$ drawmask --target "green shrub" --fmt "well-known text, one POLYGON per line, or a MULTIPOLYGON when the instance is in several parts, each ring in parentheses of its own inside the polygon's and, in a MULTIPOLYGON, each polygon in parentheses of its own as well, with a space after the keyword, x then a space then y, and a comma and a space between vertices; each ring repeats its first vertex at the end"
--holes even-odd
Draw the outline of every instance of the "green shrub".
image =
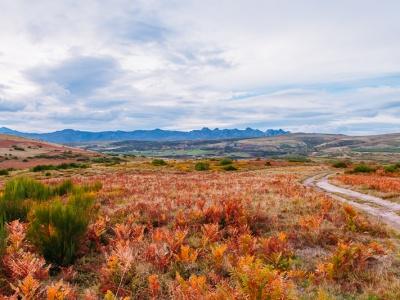
POLYGON ((118 157, 112 156, 110 157, 99 157, 93 158, 90 160, 94 163, 103 163, 112 165, 119 164, 122 162, 127 161, 118 157))
POLYGON ((384 167, 385 172, 390 173, 394 173, 398 171, 400 169, 395 165, 389 165, 384 167))
POLYGON ((157 166, 164 166, 168 164, 162 159, 155 159, 152 161, 152 165, 157 166))
POLYGON ((302 163, 311 162, 311 161, 308 157, 304 156, 291 156, 287 158, 287 161, 290 162, 298 162, 302 163))
POLYGON ((72 163, 63 163, 59 165, 38 165, 32 168, 31 169, 32 172, 36 172, 52 170, 63 170, 77 168, 88 168, 88 165, 84 164, 72 163))
POLYGON ((346 162, 342 161, 338 161, 336 162, 335 162, 331 165, 335 168, 347 168, 347 166, 348 166, 346 162))
POLYGON ((198 171, 204 171, 209 170, 209 164, 204 162, 197 162, 195 165, 195 170, 198 171))
POLYGON ((369 166, 364 164, 360 164, 354 167, 352 172, 355 173, 370 173, 375 171, 375 168, 369 166))
POLYGON ((230 158, 224 158, 220 161, 220 165, 223 166, 229 165, 233 163, 233 160, 230 158))
POLYGON ((28 177, 18 177, 8 181, 5 186, 3 195, 0 199, 0 211, 4 212, 4 217, 8 222, 14 220, 19 219, 22 221, 26 220, 29 210, 35 201, 43 201, 51 199, 52 197, 65 195, 74 191, 81 189, 90 191, 94 190, 93 186, 74 187, 72 181, 68 180, 64 181, 57 185, 52 186, 47 185, 28 177))
POLYGON ((59 200, 39 204, 34 208, 30 218, 30 226, 28 232, 28 237, 33 244, 38 248, 47 261, 59 265, 68 265, 73 263, 75 259, 79 244, 86 232, 89 223, 92 217, 94 198, 86 193, 80 191, 71 195, 67 203, 64 203, 59 200))
POLYGON ((0 176, 4 176, 9 175, 9 171, 6 169, 0 169, 0 176))
POLYGON ((5 225, 5 221, 3 216, 0 216, 0 258, 3 253, 6 246, 7 233, 5 225))
POLYGON ((235 166, 231 165, 227 165, 222 168, 226 171, 236 171, 237 169, 235 166))
POLYGON ((21 151, 25 151, 25 149, 21 147, 14 145, 13 148, 14 150, 21 151))

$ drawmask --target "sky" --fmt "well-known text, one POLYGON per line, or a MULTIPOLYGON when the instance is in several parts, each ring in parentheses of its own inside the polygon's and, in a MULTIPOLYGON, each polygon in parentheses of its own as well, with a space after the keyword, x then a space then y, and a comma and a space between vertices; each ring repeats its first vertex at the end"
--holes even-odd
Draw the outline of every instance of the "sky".
POLYGON ((163 129, 186 130, 203 128, 281 128, 295 132, 319 132, 352 134, 356 135, 400 132, 400 0, 342 0, 332 1, 310 0, 167 0, 34 0, 0 0, 0 125, 21 131, 45 132, 67 128, 96 131, 107 130, 163 129))

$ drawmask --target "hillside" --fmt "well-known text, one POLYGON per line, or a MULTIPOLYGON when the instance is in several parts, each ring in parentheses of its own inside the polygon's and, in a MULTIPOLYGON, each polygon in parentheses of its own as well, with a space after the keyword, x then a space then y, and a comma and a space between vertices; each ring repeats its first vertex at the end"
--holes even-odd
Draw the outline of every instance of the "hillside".
POLYGON ((5 169, 12 168, 17 169, 26 168, 42 164, 57 164, 89 160, 90 157, 99 156, 99 154, 81 149, 60 145, 44 142, 18 137, 4 134, 0 134, 0 169, 5 169))
POLYGON ((172 157, 213 156, 230 156, 239 158, 252 157, 270 157, 293 155, 302 155, 332 158, 336 157, 366 159, 395 160, 400 158, 400 134, 395 134, 368 136, 349 136, 333 134, 320 134, 297 133, 270 137, 242 139, 207 140, 193 141, 138 141, 132 140, 106 143, 88 143, 80 145, 87 149, 103 152, 126 153, 141 155, 172 157))

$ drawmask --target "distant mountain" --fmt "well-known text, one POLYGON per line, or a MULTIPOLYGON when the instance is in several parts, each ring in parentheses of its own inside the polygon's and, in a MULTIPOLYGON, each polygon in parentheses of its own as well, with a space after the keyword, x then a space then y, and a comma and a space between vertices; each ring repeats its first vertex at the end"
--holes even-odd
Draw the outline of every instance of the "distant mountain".
POLYGON ((288 134, 290 132, 279 129, 270 129, 263 131, 257 129, 247 128, 243 130, 237 129, 220 129, 216 128, 212 130, 208 128, 202 128, 201 130, 183 131, 176 131, 156 129, 152 130, 117 131, 111 131, 93 132, 68 129, 47 133, 28 133, 16 131, 5 127, 0 127, 0 133, 41 140, 51 142, 65 144, 85 142, 106 141, 122 141, 127 140, 150 141, 168 141, 191 140, 215 140, 222 139, 266 137, 288 134))

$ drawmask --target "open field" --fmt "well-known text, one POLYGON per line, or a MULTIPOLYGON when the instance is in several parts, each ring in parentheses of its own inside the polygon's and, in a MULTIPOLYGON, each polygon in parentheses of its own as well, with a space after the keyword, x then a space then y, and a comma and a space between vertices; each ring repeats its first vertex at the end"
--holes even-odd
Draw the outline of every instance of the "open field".
POLYGON ((7 135, 0 135, 0 169, 6 169, 11 168, 18 169, 29 168, 37 165, 58 164, 89 160, 90 158, 102 156, 97 153, 81 149, 33 140, 7 135))
POLYGON ((398 236, 382 223, 313 189, 302 185, 303 180, 314 175, 334 171, 330 166, 320 163, 294 163, 261 159, 233 161, 217 159, 205 160, 151 160, 143 158, 130 158, 118 164, 93 163, 89 168, 51 171, 51 177, 44 172, 13 171, 7 176, 0 176, 2 193, 0 203, 18 203, 20 222, 11 217, 17 208, 7 205, 8 224, 2 232, 3 244, 0 278, 0 294, 29 299, 121 299, 128 297, 135 299, 400 299, 400 269, 398 236), (79 234, 70 236, 60 223, 41 217, 44 211, 58 211, 59 218, 68 218, 68 224, 87 224, 79 234), (43 182, 44 187, 28 180, 17 189, 29 184, 29 198, 10 192, 9 181, 22 176, 43 182), (57 246, 69 251, 50 252, 57 246), (197 171, 200 161, 205 171, 197 171), (60 246, 67 239, 71 244, 60 246), (77 210, 71 215, 66 212, 77 210))
POLYGON ((239 158, 264 157, 284 157, 292 155, 301 155, 326 158, 337 158, 358 160, 383 161, 400 161, 400 134, 391 134, 371 136, 352 136, 329 134, 294 133, 270 137, 239 139, 211 140, 171 141, 140 141, 130 140, 115 142, 93 142, 74 144, 84 148, 107 153, 126 153, 138 155, 178 158, 203 157, 218 157, 229 156, 239 158))

